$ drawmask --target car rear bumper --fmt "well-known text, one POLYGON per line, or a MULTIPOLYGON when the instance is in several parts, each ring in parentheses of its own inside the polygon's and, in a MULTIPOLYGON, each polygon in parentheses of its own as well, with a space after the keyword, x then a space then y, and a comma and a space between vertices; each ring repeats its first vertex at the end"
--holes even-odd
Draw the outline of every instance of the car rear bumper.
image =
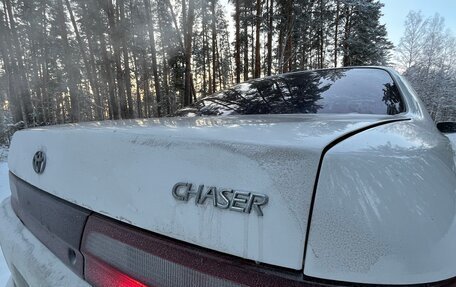
POLYGON ((67 267, 46 247, 23 225, 12 209, 10 198, 6 198, 0 205, 0 224, 1 228, 0 237, 0 244, 11 273, 12 279, 17 287, 28 286, 90 286, 87 282, 80 278, 67 267))
MULTIPOLYGON (((144 232, 122 223, 117 222, 99 215, 92 215, 87 224, 88 234, 95 231, 109 230, 108 236, 114 231, 128 236, 121 236, 117 234, 111 238, 118 240, 127 239, 126 246, 132 246, 139 250, 139 246, 144 246, 146 252, 156 252, 144 243, 148 240, 154 244, 154 248, 161 251, 166 250, 165 254, 160 254, 166 261, 168 255, 174 258, 174 265, 192 263, 187 268, 202 268, 200 272, 218 273, 214 276, 223 278, 220 272, 227 273, 230 278, 246 280, 246 284, 241 282, 238 286, 303 286, 312 287, 345 286, 360 286, 373 287, 379 285, 368 285, 322 280, 297 277, 289 272, 278 271, 274 268, 263 266, 259 267, 251 263, 245 263, 228 256, 223 256, 206 251, 199 248, 144 232), (281 280, 287 284, 275 284, 273 280, 281 280), (266 280, 270 284, 257 284, 262 280, 266 280), (141 241, 141 245, 135 245, 131 241, 141 241), (205 264, 194 264, 195 260, 199 262, 205 262, 205 264), (93 223, 102 221, 106 221, 100 225, 93 223), (220 268, 213 267, 221 264, 220 268), (144 234, 138 236, 139 232, 144 234)), ((41 286, 91 286, 85 281, 79 277, 46 247, 38 238, 33 235, 16 215, 11 205, 11 201, 9 197, 0 204, 0 244, 12 275, 6 287, 41 286)), ((449 280, 432 284, 424 284, 412 285, 416 287, 440 287, 447 286, 456 287, 456 279, 449 280)), ((178 268, 175 274, 179 275, 182 268, 178 268)), ((103 284, 99 286, 112 286, 112 284, 103 284)), ((404 287, 407 285, 395 285, 404 287)), ((176 286, 168 284, 167 286, 176 286)), ((130 278, 126 275, 121 275, 130 278)))

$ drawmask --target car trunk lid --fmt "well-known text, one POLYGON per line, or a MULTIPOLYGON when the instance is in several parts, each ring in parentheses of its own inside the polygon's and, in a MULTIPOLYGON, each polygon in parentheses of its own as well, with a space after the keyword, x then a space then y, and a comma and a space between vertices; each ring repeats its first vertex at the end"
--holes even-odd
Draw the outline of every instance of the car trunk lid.
POLYGON ((400 118, 396 116, 280 115, 215 118, 156 119, 77 124, 21 131, 15 134, 9 156, 9 168, 13 174, 35 186, 63 199, 101 214, 156 233, 214 250, 255 261, 298 270, 302 269, 307 226, 313 191, 322 152, 329 144, 342 137, 370 126, 400 118), (37 151, 43 151, 46 157, 45 170, 39 175, 33 168, 32 159, 37 151))

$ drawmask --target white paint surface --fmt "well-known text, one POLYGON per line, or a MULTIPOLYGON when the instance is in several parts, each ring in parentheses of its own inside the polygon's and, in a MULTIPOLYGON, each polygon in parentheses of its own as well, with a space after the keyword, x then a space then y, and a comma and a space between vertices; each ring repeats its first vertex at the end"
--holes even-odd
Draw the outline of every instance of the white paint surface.
MULTIPOLYGON (((168 123, 168 131, 162 130, 150 137, 139 136, 146 131, 152 132, 147 129, 147 125, 142 126, 145 130, 136 129, 136 132, 126 127, 112 126, 106 131, 100 134, 107 137, 103 140, 105 149, 96 149, 90 151, 92 146, 98 144, 95 137, 86 138, 80 134, 85 127, 79 125, 64 129, 64 136, 60 137, 55 133, 57 129, 36 130, 32 132, 33 142, 37 140, 42 140, 45 144, 38 146, 30 144, 32 141, 25 141, 21 148, 26 148, 26 152, 18 157, 23 159, 24 171, 30 164, 30 159, 36 148, 44 147, 49 154, 52 144, 48 145, 47 137, 52 136, 53 140, 57 139, 59 144, 68 143, 67 148, 56 154, 51 151, 51 158, 54 162, 56 157, 62 156, 65 160, 64 153, 74 154, 70 158, 84 164, 86 172, 78 170, 74 173, 52 171, 64 176, 58 183, 61 187, 70 184, 79 186, 81 181, 88 179, 91 184, 102 181, 99 188, 102 188, 104 183, 113 188, 114 201, 120 200, 123 208, 109 209, 116 206, 104 205, 109 208, 101 209, 106 198, 96 192, 92 194, 82 191, 82 196, 74 189, 74 194, 70 193, 60 194, 52 191, 56 194, 77 203, 86 205, 91 208, 95 206, 102 212, 115 211, 108 215, 133 224, 147 223, 140 218, 130 215, 139 214, 146 216, 146 204, 152 201, 146 201, 142 207, 139 200, 135 201, 127 197, 122 197, 121 190, 116 188, 119 182, 126 182, 135 185, 142 183, 157 187, 154 181, 155 176, 152 171, 157 171, 154 161, 172 161, 178 159, 170 157, 167 151, 179 148, 186 151, 191 150, 196 151, 200 150, 200 162, 196 162, 198 168, 189 169, 179 166, 173 170, 169 167, 165 167, 160 175, 167 171, 171 174, 185 173, 188 180, 193 180, 192 175, 197 178, 196 183, 215 184, 226 183, 228 187, 239 188, 232 177, 225 179, 223 173, 218 174, 214 169, 223 168, 216 161, 204 160, 204 156, 210 159, 228 160, 237 167, 230 170, 226 170, 226 174, 233 173, 239 178, 241 183, 255 187, 262 187, 258 191, 268 193, 271 198, 275 198, 274 192, 278 189, 268 190, 261 182, 249 181, 250 177, 258 173, 255 169, 259 166, 266 170, 270 169, 276 172, 282 169, 281 178, 272 178, 275 187, 290 184, 295 184, 293 170, 299 167, 300 162, 291 160, 299 157, 299 145, 308 147, 306 140, 312 139, 314 145, 323 144, 323 139, 329 140, 328 134, 324 135, 329 126, 321 121, 312 121, 306 122, 314 128, 309 132, 300 132, 298 128, 293 130, 293 134, 287 133, 285 128, 287 124, 282 122, 274 132, 280 133, 280 139, 274 138, 274 134, 269 134, 272 123, 266 121, 261 124, 248 124, 249 128, 241 127, 244 133, 242 137, 235 137, 242 142, 220 145, 220 141, 213 145, 215 137, 224 135, 223 142, 228 142, 234 134, 228 129, 240 130, 233 124, 212 122, 214 129, 203 132, 196 127, 187 126, 187 129, 196 129, 201 142, 192 142, 185 147, 181 145, 163 144, 166 139, 177 143, 188 140, 187 136, 192 134, 188 131, 179 132, 179 136, 173 135, 173 129, 186 130, 179 125, 168 123), (133 144, 131 150, 127 149, 125 154, 120 153, 116 159, 121 162, 126 163, 126 167, 133 168, 129 165, 150 161, 149 166, 143 164, 144 170, 139 171, 139 177, 147 177, 147 181, 139 182, 125 177, 122 173, 122 167, 116 170, 115 161, 100 163, 92 160, 87 152, 95 158, 100 159, 99 155, 110 155, 115 154, 116 146, 112 141, 124 138, 129 140, 120 142, 126 144, 133 144), (277 152, 270 146, 280 146, 284 149, 277 156, 276 161, 269 161, 261 166, 261 159, 270 155, 271 151, 277 152), (253 157, 254 161, 238 161, 237 155, 251 155, 264 149, 262 156, 253 157), (263 140, 264 144, 252 148, 252 143, 259 140, 263 140), (87 173, 96 170, 105 171, 97 176, 87 173), (160 152, 150 152, 151 147, 160 148, 160 152), (77 139, 82 147, 71 143, 77 139), (73 179, 69 176, 74 174, 82 176, 73 179), (288 154, 288 148, 298 153, 288 154), (109 177, 113 182, 103 181, 109 177), (244 165, 254 170, 243 169, 244 165), (282 160, 286 160, 287 165, 283 165, 282 160), (75 153, 83 156, 76 158, 75 153), (134 142, 130 141, 133 135, 134 142), (86 142, 95 139, 92 143, 86 142), (133 151, 136 155, 131 157, 133 151), (145 212, 139 209, 145 208, 145 212), (88 204, 83 203, 85 199, 88 204), (136 144, 143 147, 136 147, 136 144), (131 158, 131 162, 126 160, 131 158), (113 176, 113 172, 118 174, 113 176), (115 135, 120 133, 124 135, 115 135), (168 136, 164 135, 169 132, 168 136)), ((410 221, 407 214, 398 216, 399 220, 383 215, 385 208, 403 210, 405 202, 398 199, 395 203, 393 197, 385 198, 379 197, 377 192, 371 192, 367 189, 354 189, 364 196, 357 200, 340 198, 339 193, 331 198, 339 198, 339 202, 320 205, 321 201, 317 198, 314 214, 314 222, 321 227, 319 231, 311 230, 320 233, 316 235, 311 233, 310 239, 311 243, 310 252, 309 262, 306 261, 306 274, 318 277, 330 278, 338 280, 363 282, 386 283, 396 283, 400 280, 405 283, 409 283, 438 280, 451 275, 452 266, 449 270, 440 267, 439 272, 434 272, 431 267, 426 270, 426 264, 442 265, 442 258, 452 257, 445 262, 450 264, 450 259, 456 257, 448 256, 453 250, 444 244, 449 240, 447 235, 440 237, 440 242, 438 238, 444 230, 448 230, 448 234, 454 233, 455 223, 443 219, 448 218, 446 213, 454 211, 454 199, 450 193, 450 198, 441 197, 433 200, 433 194, 421 193, 419 198, 414 198, 415 202, 411 204, 416 208, 414 212, 419 216, 414 218, 415 222, 420 222, 420 228, 411 228, 408 232, 406 237, 389 237, 382 236, 387 232, 381 232, 381 226, 396 232, 395 236, 405 227, 411 227, 402 223, 410 221), (347 203, 358 202, 361 212, 356 215, 365 214, 356 218, 358 224, 354 224, 350 214, 338 213, 337 206, 344 206, 347 203), (433 229, 437 233, 423 232, 421 226, 427 224, 426 215, 432 212, 429 205, 438 205, 440 209, 433 212, 433 220, 437 220, 438 224, 433 224, 433 229), (355 233, 356 237, 344 242, 343 238, 347 235, 344 230, 336 227, 347 226, 339 222, 328 222, 332 217, 347 223, 356 228, 355 233), (332 245, 312 245, 312 239, 315 243, 315 236, 323 236, 336 243, 332 245), (413 256, 413 264, 404 263, 404 257, 397 256, 398 252, 406 252, 405 246, 410 249, 413 256), (433 243, 439 241, 435 248, 427 253, 420 254, 417 250, 427 242, 433 243), (344 265, 348 270, 337 270, 337 261, 330 257, 338 254, 338 259, 350 263, 344 265), (401 242, 401 238, 405 239, 410 237, 409 232, 417 233, 411 237, 421 239, 410 242, 401 242), (322 223, 321 211, 332 210, 333 215, 322 218, 327 221, 322 223), (330 264, 323 267, 329 269, 322 269, 321 263, 325 260, 330 264), (430 204, 420 206, 421 199, 430 204), (395 222, 395 227, 388 226, 388 222, 395 222), (360 255, 356 258, 341 257, 346 255, 355 256, 360 255), (366 233, 361 232, 360 226, 364 226, 366 233), (327 226, 331 232, 324 234, 327 226), (415 266, 417 271, 413 271, 409 266, 415 266), (326 255, 320 252, 326 249, 326 255), (419 212, 421 208, 427 212, 419 212), (335 248, 333 254, 330 248, 335 248), (386 278, 381 274, 387 274, 386 278), (316 251, 318 257, 314 256, 316 251), (372 226, 377 226, 373 230, 372 226), (378 221, 382 219, 383 223, 378 221), (403 267, 407 266, 408 270, 403 267)), ((340 163, 359 167, 366 176, 374 176, 374 174, 367 174, 369 170, 375 170, 380 162, 386 162, 392 160, 389 165, 400 164, 406 165, 403 149, 407 150, 412 153, 423 147, 431 147, 438 142, 433 135, 428 136, 421 134, 411 134, 409 129, 402 129, 401 132, 388 141, 388 145, 382 145, 386 135, 390 136, 398 131, 388 130, 385 125, 382 132, 373 137, 366 138, 362 136, 353 141, 349 140, 343 144, 333 149, 333 157, 328 161, 329 165, 322 167, 331 170, 345 168, 340 163), (390 153, 380 161, 376 157, 380 151, 384 152, 389 149, 391 151, 402 149, 401 153, 396 155, 390 153), (360 161, 360 155, 368 151, 369 157, 360 161), (352 155, 352 160, 347 160, 346 155, 342 156, 346 152, 352 155), (338 162, 338 156, 342 159, 338 162)), ((183 240, 197 240, 196 244, 203 245, 212 239, 219 237, 223 231, 220 226, 226 228, 224 219, 231 217, 224 217, 215 209, 210 210, 211 206, 199 207, 191 203, 174 207, 173 224, 167 229, 176 233, 164 233, 167 235, 179 238, 187 230, 179 222, 196 218, 203 230, 197 225, 191 223, 186 228, 196 228, 201 232, 194 237, 184 235, 183 240), (209 233, 204 231, 207 227, 209 233), (173 229, 180 226, 181 229, 173 229), (178 213, 177 209, 183 210, 178 213)), ((249 220, 239 220, 243 214, 233 213, 231 219, 241 223, 234 226, 243 232, 251 233, 251 230, 264 229, 266 221, 265 220, 262 227, 259 221, 249 220)), ((285 197, 293 195, 290 188, 289 192, 280 193, 283 205, 265 209, 265 217, 268 213, 276 214, 278 210, 298 208, 307 202, 302 200, 294 206, 286 203, 297 199, 285 197)), ((429 158, 424 161, 434 165, 429 174, 419 172, 415 173, 415 179, 419 182, 421 176, 436 178, 440 172, 446 170, 442 166, 435 168, 443 163, 438 160, 429 158)), ((9 196, 9 190, 7 182, 7 169, 4 162, 0 162, 0 197, 9 196)), ((260 246, 258 238, 254 236, 247 236, 247 248, 243 248, 239 256, 248 258, 259 254, 247 252, 252 248, 250 244, 260 246)), ((208 246, 214 249, 237 254, 235 249, 230 250, 230 246, 219 240, 216 245, 208 246)), ((0 261, 0 287, 4 284, 2 280, 7 280, 9 273, 4 262, 0 261)), ((135 195, 143 199, 153 199, 156 192, 149 190, 145 193, 140 189, 136 189, 135 195)), ((25 175, 29 174, 33 184, 40 185, 44 188, 48 187, 49 181, 34 178, 32 172, 28 171, 25 175)), ((339 128, 339 132, 348 130, 339 127, 346 127, 354 128, 353 123, 345 120, 333 125, 332 128, 339 128)), ((92 136, 98 133, 98 128, 89 125, 87 133, 92 136)), ((456 135, 447 135, 453 143, 453 149, 456 150, 456 135)), ((262 178, 254 178, 271 184, 269 174, 262 178)), ((387 183, 377 182, 377 186, 386 185, 382 188, 388 189, 387 183)), ((187 158, 190 163, 194 164, 197 157, 187 158)), ((165 181, 170 177, 172 181, 178 179, 170 176, 162 177, 165 181)), ((178 154, 179 160, 186 159, 186 155, 178 154)), ((330 176, 333 186, 338 179, 330 176)), ((347 194, 350 189, 339 185, 347 194)), ((201 122, 201 126, 209 127, 207 122, 201 122)), ((275 237, 273 232, 273 240, 280 240, 280 236, 275 237)), ((324 238, 318 237, 318 242, 324 242, 324 238)), ((278 254, 265 254, 271 258, 278 254)), ((319 192, 318 197, 325 196, 323 192, 319 192)), ((236 234, 228 239, 236 240, 236 234)), ((389 170, 378 170, 380 174, 389 170)), ((324 186, 331 183, 322 181, 324 186)), ((68 168, 61 164, 63 170, 68 168)), ((167 187, 165 193, 170 192, 167 187)), ((398 182, 403 185, 407 182, 398 182)), ((108 159, 101 157, 102 161, 108 159)), ((126 187, 122 183, 120 187, 126 187)), ((348 173, 353 175, 352 170, 348 173)), ((267 224, 266 229, 271 227, 267 224)), ((281 232, 288 232, 287 229, 281 232)), ((420 166, 412 165, 416 168, 420 166)))
POLYGON ((456 169, 453 160, 453 151, 446 138, 440 134, 425 128, 415 121, 407 121, 377 127, 358 134, 338 144, 325 155, 319 179, 312 219, 304 271, 306 275, 334 280, 375 284, 413 284, 434 282, 456 277, 456 246, 454 242, 456 235, 456 169))
POLYGON ((311 196, 321 151, 330 142, 348 132, 391 117, 371 116, 310 115, 280 116, 271 115, 218 118, 200 118, 144 120, 80 124, 62 127, 40 128, 17 132, 14 137, 9 156, 9 165, 12 172, 28 182, 59 197, 103 214, 151 231, 218 251, 248 259, 298 270, 302 269, 305 236, 311 196), (269 203, 263 210, 264 216, 260 217, 255 213, 248 214, 215 208, 208 202, 204 205, 195 205, 192 199, 188 202, 176 201, 171 194, 172 187, 177 181, 265 194, 269 196, 269 203), (37 150, 43 150, 47 156, 46 171, 38 176, 32 169, 32 157, 37 150))
POLYGON ((456 165, 456 133, 452 133, 454 134, 448 134, 446 135, 449 139, 452 144, 454 155, 454 160, 456 165))

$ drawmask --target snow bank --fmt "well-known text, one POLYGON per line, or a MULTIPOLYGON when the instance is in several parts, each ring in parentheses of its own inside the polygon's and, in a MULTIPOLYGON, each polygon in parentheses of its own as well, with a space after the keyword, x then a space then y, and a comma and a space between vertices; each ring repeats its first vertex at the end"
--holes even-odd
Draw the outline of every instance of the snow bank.
POLYGON ((7 160, 8 152, 8 148, 4 146, 1 146, 0 144, 0 162, 6 162, 7 160))
MULTIPOLYGON (((8 169, 6 160, 8 152, 6 148, 0 146, 0 203, 5 198, 9 196, 10 193, 8 181, 8 169)), ((9 278, 10 274, 9 270, 5 261, 3 257, 3 253, 0 252, 0 286, 5 286, 9 278)))

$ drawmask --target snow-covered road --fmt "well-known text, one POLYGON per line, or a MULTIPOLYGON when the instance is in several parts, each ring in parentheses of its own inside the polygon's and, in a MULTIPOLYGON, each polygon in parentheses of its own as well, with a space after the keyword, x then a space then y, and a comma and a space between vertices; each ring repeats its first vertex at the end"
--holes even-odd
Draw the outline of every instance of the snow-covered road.
MULTIPOLYGON (((8 182, 8 171, 6 159, 6 151, 0 147, 0 202, 10 195, 10 192, 8 182)), ((3 253, 0 253, 0 286, 5 286, 10 274, 9 270, 3 257, 3 253)))

